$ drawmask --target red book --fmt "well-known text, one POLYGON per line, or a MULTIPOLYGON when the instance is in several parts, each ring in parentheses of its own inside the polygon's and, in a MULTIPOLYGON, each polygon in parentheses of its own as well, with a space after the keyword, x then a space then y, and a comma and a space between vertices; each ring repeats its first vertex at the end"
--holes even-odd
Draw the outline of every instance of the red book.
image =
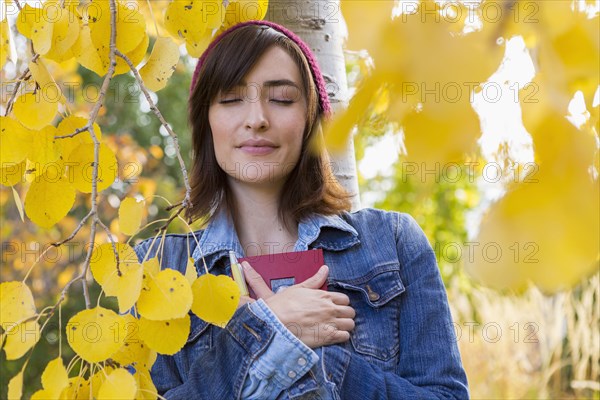
MULTIPOLYGON (((323 253, 322 249, 317 249, 298 252, 291 252, 240 258, 239 262, 247 261, 261 276, 274 293, 281 289, 304 281, 316 274, 316 273, 324 263, 323 253)), ((256 295, 249 286, 250 297, 256 300, 256 295)), ((325 282, 320 289, 327 290, 327 285, 325 282)))

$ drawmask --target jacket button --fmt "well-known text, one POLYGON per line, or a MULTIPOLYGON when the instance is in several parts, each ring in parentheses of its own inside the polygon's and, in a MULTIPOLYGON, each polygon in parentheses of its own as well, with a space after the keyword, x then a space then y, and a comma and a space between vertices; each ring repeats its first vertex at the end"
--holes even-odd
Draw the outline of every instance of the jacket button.
POLYGON ((300 358, 298 359, 298 363, 301 367, 302 366, 306 365, 307 362, 305 358, 300 358))
POLYGON ((372 290, 369 285, 366 285, 366 288, 368 292, 368 296, 369 300, 373 301, 377 301, 380 297, 380 295, 372 290))
POLYGON ((292 371, 290 371, 289 370, 288 375, 291 378, 295 378, 296 376, 296 372, 292 371))

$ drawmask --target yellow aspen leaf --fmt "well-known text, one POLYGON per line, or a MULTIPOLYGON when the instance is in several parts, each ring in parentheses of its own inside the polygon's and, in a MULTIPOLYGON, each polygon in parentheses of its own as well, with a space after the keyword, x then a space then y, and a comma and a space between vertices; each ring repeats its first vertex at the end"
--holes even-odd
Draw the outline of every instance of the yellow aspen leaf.
POLYGON ((447 111, 453 113, 452 117, 441 115, 425 105, 422 111, 409 113, 404 119, 405 139, 405 144, 407 152, 407 158, 412 161, 425 163, 428 169, 433 169, 441 163, 462 161, 465 153, 476 150, 477 140, 480 135, 480 126, 478 116, 468 102, 458 102, 453 104, 446 104, 447 111))
POLYGON ((198 274, 195 265, 195 261, 194 259, 190 257, 187 262, 185 276, 191 286, 198 277, 198 274))
POLYGON ((208 31, 197 39, 191 40, 186 40, 186 49, 189 55, 196 58, 200 57, 204 51, 209 45, 213 38, 212 34, 208 31))
POLYGON ((98 370, 89 380, 89 386, 91 386, 91 399, 97 399, 98 397, 99 390, 105 380, 107 375, 116 368, 108 366, 98 370))
POLYGON ((132 235, 136 233, 140 226, 142 219, 143 211, 145 203, 143 200, 138 202, 135 198, 126 198, 121 203, 119 209, 119 228, 121 232, 127 235, 132 235))
POLYGON ((56 10, 51 11, 53 15, 50 15, 48 11, 54 8, 42 5, 42 8, 32 7, 26 4, 21 10, 17 18, 17 29, 25 36, 32 40, 35 52, 41 55, 45 55, 50 49, 52 45, 52 40, 55 14, 56 10))
POLYGON ((172 39, 165 37, 159 37, 156 41, 149 59, 145 65, 139 71, 142 78, 147 88, 156 92, 166 86, 168 80, 174 72, 179 60, 179 49, 172 39))
POLYGON ((191 306, 193 297, 191 288, 189 283, 181 273, 172 269, 164 269, 157 274, 148 281, 147 286, 142 291, 137 303, 137 310, 144 318, 152 320, 163 320, 181 318, 188 313, 191 306))
POLYGON ((61 357, 57 357, 56 359, 50 361, 42 374, 42 386, 48 393, 50 398, 57 399, 59 398, 62 391, 68 386, 69 382, 68 374, 61 357))
MULTIPOLYGON (((203 9, 203 17, 205 18, 208 30, 216 29, 220 28, 223 24, 225 20, 225 14, 227 9, 222 1, 218 0, 201 0, 202 5, 203 9)), ((268 8, 268 1, 267 6, 268 8)))
POLYGON ((39 391, 34 392, 30 398, 30 400, 49 400, 56 399, 56 397, 53 397, 51 392, 47 390, 43 389, 37 390, 39 391))
MULTIPOLYGON (((116 2, 117 8, 116 12, 117 32, 116 43, 117 49, 124 53, 127 53, 135 49, 140 43, 146 33, 146 27, 145 20, 138 7, 128 7, 120 2, 116 2)), ((85 8, 84 17, 90 27, 91 38, 96 48, 101 48, 108 55, 110 44, 111 29, 110 25, 111 17, 109 2, 102 0, 92 0, 90 4, 85 8)))
POLYGON ((177 353, 185 344, 189 335, 190 329, 190 318, 187 313, 183 318, 167 320, 168 321, 149 320, 144 317, 140 318, 140 336, 144 342, 152 349, 161 354, 171 355, 177 353))
MULTIPOLYGON (((78 129, 85 127, 88 123, 88 119, 86 118, 74 115, 70 115, 65 118, 58 124, 57 129, 56 136, 64 136, 73 134, 78 129)), ((93 140, 89 131, 86 131, 69 138, 60 139, 64 155, 68 157, 75 148, 82 144, 93 144, 93 140)), ((93 125, 95 137, 101 142, 102 136, 102 132, 100 127, 96 122, 93 125)))
POLYGON ((157 257, 152 257, 154 258, 147 259, 143 264, 144 268, 144 272, 150 275, 143 278, 148 280, 152 279, 159 273, 161 268, 160 265, 159 261, 157 257))
POLYGON ((14 200, 20 216, 22 222, 24 222, 24 216, 23 205, 18 192, 13 187, 12 190, 14 200))
MULTIPOLYGON (((8 400, 20 400, 22 396, 23 376, 24 368, 11 379, 8 384, 8 397, 7 395, 8 400)), ((28 364, 25 363, 24 367, 28 364)))
POLYGON ((19 163, 24 160, 27 156, 32 144, 32 131, 26 128, 13 118, 1 116, 0 119, 0 141, 2 145, 0 148, 0 162, 3 166, 9 163, 19 163))
POLYGON ((62 104, 66 104, 66 99, 63 94, 62 91, 48 71, 41 58, 39 58, 35 61, 31 61, 28 66, 32 75, 32 77, 38 85, 44 99, 48 101, 57 102, 62 104))
POLYGON ((538 125, 528 128, 532 134, 536 156, 536 163, 522 182, 509 187, 508 193, 494 205, 484 217, 475 242, 483 245, 474 253, 482 256, 468 259, 466 270, 478 280, 489 286, 500 289, 524 290, 531 281, 547 293, 554 293, 574 286, 584 277, 598 270, 598 244, 600 240, 600 211, 597 206, 600 201, 600 187, 590 177, 588 170, 594 159, 595 139, 584 132, 579 131, 552 109, 548 109, 545 117, 538 120, 538 125))
POLYGON ((13 109, 13 113, 17 120, 26 127, 32 129, 41 129, 51 123, 58 111, 58 102, 54 100, 45 97, 43 91, 39 91, 36 93, 27 93, 18 97, 15 101, 13 109))
MULTIPOLYGON (((142 39, 136 48, 126 54, 133 64, 136 66, 143 60, 146 55, 150 40, 148 35, 144 34, 142 39)), ((121 74, 129 72, 130 68, 124 60, 119 57, 117 59, 117 65, 115 71, 116 74, 121 74)))
POLYGON ((31 134, 31 141, 32 147, 29 152, 28 159, 37 164, 38 176, 43 173, 49 164, 57 162, 60 158, 62 152, 61 143, 55 138, 56 134, 56 127, 49 125, 38 131, 33 131, 31 134))
POLYGON ((205 321, 220 327, 224 328, 235 312, 239 303, 240 293, 239 289, 234 280, 225 275, 204 274, 195 281, 192 286, 193 296, 192 312, 205 321))
POLYGON ((25 202, 25 211, 28 217, 37 225, 44 228, 48 228, 52 226, 62 219, 67 214, 74 204, 76 193, 73 187, 64 176, 54 179, 50 179, 44 174, 32 183, 26 195, 25 202))
POLYGON ((134 375, 138 388, 136 395, 136 399, 147 400, 156 400, 158 393, 156 388, 152 380, 148 369, 140 368, 136 368, 136 371, 134 375))
POLYGON ((27 38, 31 38, 32 21, 35 17, 36 9, 28 3, 25 3, 22 8, 16 20, 16 26, 18 31, 27 38), (29 18, 26 17, 29 15, 33 16, 29 18))
POLYGON ((10 35, 8 23, 8 19, 6 18, 0 22, 0 68, 2 68, 6 62, 10 53, 10 35))
MULTIPOLYGON (((116 266, 116 257, 114 252, 112 243, 104 243, 94 248, 90 262, 90 269, 95 279, 100 285, 104 287, 109 279, 117 273, 116 266)), ((131 269, 138 265, 138 260, 134 250, 129 245, 122 243, 114 243, 119 257, 119 268, 131 269)))
POLYGON ((40 337, 40 328, 38 322, 35 320, 32 320, 24 322, 9 327, 4 334, 6 337, 6 341, 3 348, 6 354, 6 360, 15 360, 20 358, 36 344, 40 337))
POLYGON ((89 381, 80 376, 70 378, 68 382, 68 386, 64 389, 60 397, 61 400, 77 399, 78 400, 89 400, 89 393, 90 389, 89 385, 89 381))
POLYGON ((0 282, 0 325, 4 328, 7 324, 11 325, 28 318, 32 317, 36 314, 36 310, 32 293, 28 286, 20 281, 0 282))
POLYGON ((343 16, 349 32, 346 43, 346 48, 353 50, 357 50, 368 49, 380 40, 379 33, 379 29, 385 24, 391 22, 392 18, 392 10, 396 3, 391 1, 386 1, 375 4, 370 4, 366 1, 359 1, 353 0, 351 1, 342 1, 340 5, 343 16), (366 25, 365 21, 370 21, 366 25))
POLYGON ((229 2, 226 12, 224 23, 225 27, 229 27, 239 22, 243 22, 251 20, 262 20, 266 15, 269 4, 269 0, 239 0, 234 2, 229 2))
POLYGON ((343 149, 346 142, 350 136, 353 128, 356 124, 360 115, 371 103, 371 99, 380 86, 381 82, 377 79, 367 79, 362 87, 360 87, 355 95, 352 99, 346 111, 338 114, 334 117, 332 121, 324 125, 324 133, 326 148, 333 153, 338 152, 343 149))
POLYGON ((126 330, 126 336, 123 345, 111 358, 122 365, 136 364, 135 365, 137 371, 139 366, 149 370, 153 364, 156 358, 156 352, 145 344, 140 337, 139 328, 140 330, 139 320, 130 314, 124 314, 126 330))
POLYGON ((123 368, 118 368, 113 371, 106 377, 99 390, 97 400, 133 400, 137 391, 137 384, 133 375, 123 368))
POLYGON ((53 27, 52 42, 50 50, 43 57, 48 58, 60 63, 74 56, 71 49, 78 37, 80 29, 80 20, 74 4, 67 5, 63 8, 60 7, 60 0, 47 0, 44 6, 58 11, 57 15, 53 16, 53 27))
POLYGON ((96 363, 105 360, 114 354, 121 346, 125 337, 125 321, 123 317, 118 315, 111 310, 101 307, 81 311, 71 318, 68 322, 66 328, 66 335, 69 344, 74 351, 86 361, 96 363))
MULTIPOLYGON (((75 148, 68 157, 68 178, 75 188, 81 192, 86 193, 91 193, 92 189, 94 162, 94 145, 84 143, 75 148)), ((118 170, 118 166, 115 154, 105 143, 100 143, 99 156, 97 190, 101 191, 108 188, 113 183, 117 176, 118 170)))
POLYGON ((100 76, 102 76, 106 74, 108 66, 104 64, 102 59, 95 46, 92 42, 89 26, 83 25, 81 29, 77 40, 73 46, 73 53, 80 64, 84 67, 94 72, 100 76))
POLYGON ((25 172, 26 166, 25 161, 20 163, 3 163, 0 169, 0 183, 1 185, 10 187, 22 181, 23 176, 25 172))
POLYGON ((164 19, 164 23, 167 30, 174 38, 193 41, 203 35, 207 27, 207 20, 202 16, 203 9, 201 1, 189 0, 191 1, 174 1, 169 3, 165 10, 164 19))
POLYGON ((103 288, 108 296, 116 296, 118 300, 119 312, 124 313, 132 307, 138 299, 142 286, 142 281, 143 269, 141 265, 136 263, 124 263, 120 265, 120 270, 121 274, 119 275, 116 270, 111 274, 107 276, 104 282, 103 288))

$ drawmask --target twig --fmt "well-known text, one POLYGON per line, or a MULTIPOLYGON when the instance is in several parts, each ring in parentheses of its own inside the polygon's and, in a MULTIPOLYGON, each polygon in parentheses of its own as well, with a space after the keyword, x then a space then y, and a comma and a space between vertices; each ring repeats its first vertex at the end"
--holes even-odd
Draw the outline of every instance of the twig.
POLYGON ((180 148, 177 135, 173 131, 164 118, 162 114, 153 101, 148 90, 145 86, 141 77, 137 69, 128 57, 117 49, 115 54, 123 59, 127 63, 134 75, 152 110, 159 120, 161 124, 167 131, 173 140, 183 177, 186 190, 185 196, 182 205, 186 208, 192 207, 191 198, 191 190, 188 178, 187 170, 181 154, 180 148))
POLYGON ((116 244, 112 236, 113 236, 108 227, 99 219, 97 215, 95 217, 96 223, 98 223, 105 231, 111 243, 116 259, 116 266, 117 274, 119 277, 123 275, 122 274, 120 270, 120 259, 117 248, 116 249, 116 244))
POLYGON ((172 215, 166 222, 167 223, 164 224, 160 227, 155 229, 155 232, 162 232, 166 231, 166 230, 172 221, 179 216, 179 214, 186 208, 183 204, 177 211, 177 212, 172 215))
POLYGON ((52 242, 51 246, 56 247, 58 247, 69 241, 73 239, 83 226, 87 220, 92 214, 90 211, 86 216, 82 219, 77 227, 69 237, 59 242, 53 243, 52 242))
MULTIPOLYGON (((28 66, 18 78, 17 78, 15 86, 8 101, 7 106, 5 112, 5 116, 8 116, 12 110, 12 107, 16 98, 16 95, 20 86, 22 82, 27 80, 31 77, 27 75, 31 72, 28 66)), ((31 61, 35 61, 39 58, 39 54, 34 54, 31 61)))
POLYGON ((66 135, 60 136, 55 136, 54 139, 60 139, 71 138, 83 132, 89 131, 89 125, 84 126, 84 127, 76 129, 74 133, 66 135))

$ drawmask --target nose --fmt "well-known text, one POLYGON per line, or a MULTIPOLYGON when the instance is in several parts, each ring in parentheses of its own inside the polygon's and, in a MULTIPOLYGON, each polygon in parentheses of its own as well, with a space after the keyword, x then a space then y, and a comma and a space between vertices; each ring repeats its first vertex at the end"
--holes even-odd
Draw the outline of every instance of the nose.
POLYGON ((246 128, 250 130, 263 131, 269 128, 269 124, 268 119, 264 105, 259 93, 257 96, 249 96, 247 100, 246 128))

